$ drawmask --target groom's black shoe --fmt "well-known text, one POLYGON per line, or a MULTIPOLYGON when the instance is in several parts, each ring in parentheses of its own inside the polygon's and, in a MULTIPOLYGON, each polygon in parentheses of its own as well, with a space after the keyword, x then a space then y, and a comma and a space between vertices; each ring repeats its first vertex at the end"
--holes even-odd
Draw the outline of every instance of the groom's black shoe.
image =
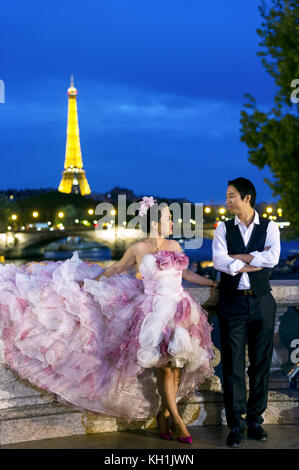
POLYGON ((244 428, 243 428, 238 424, 231 429, 231 430, 227 438, 227 440, 226 442, 229 447, 235 448, 239 447, 243 444, 244 440, 244 428))
POLYGON ((268 440, 268 436, 266 432, 262 427, 261 424, 253 422, 254 423, 248 423, 247 431, 247 435, 252 438, 260 441, 264 441, 268 440))

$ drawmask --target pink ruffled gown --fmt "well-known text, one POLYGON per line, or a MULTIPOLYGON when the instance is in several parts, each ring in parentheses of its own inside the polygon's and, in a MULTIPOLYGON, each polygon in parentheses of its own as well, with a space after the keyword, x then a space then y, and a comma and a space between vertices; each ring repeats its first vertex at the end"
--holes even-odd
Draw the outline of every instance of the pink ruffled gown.
POLYGON ((144 255, 140 267, 142 280, 123 273, 108 278, 103 275, 99 281, 94 280, 103 270, 99 265, 83 262, 75 251, 72 258, 66 261, 35 263, 19 266, 8 264, 0 266, 0 316, 1 334, 5 362, 23 378, 43 389, 56 394, 58 401, 73 404, 80 408, 127 420, 144 420, 157 414, 160 404, 156 380, 157 369, 170 361, 174 366, 182 368, 178 394, 178 400, 194 391, 195 386, 214 374, 212 363, 214 354, 210 335, 212 328, 207 319, 207 314, 182 287, 182 271, 188 267, 188 258, 183 252, 163 251, 144 255), (84 286, 80 288, 78 282, 84 279, 84 286))

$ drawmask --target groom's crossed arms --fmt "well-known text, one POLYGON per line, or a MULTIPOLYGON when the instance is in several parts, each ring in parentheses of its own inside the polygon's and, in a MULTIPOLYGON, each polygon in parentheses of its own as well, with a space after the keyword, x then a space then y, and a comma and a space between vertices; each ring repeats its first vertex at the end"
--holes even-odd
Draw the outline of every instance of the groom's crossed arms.
POLYGON ((265 267, 268 268, 272 268, 279 263, 280 249, 280 234, 278 225, 274 221, 270 220, 267 229, 265 247, 263 251, 255 251, 248 254, 236 254, 232 255, 228 253, 226 238, 226 227, 225 223, 219 223, 215 231, 212 247, 213 251, 213 260, 214 268, 220 271, 222 271, 233 276, 239 273, 258 271, 265 267))

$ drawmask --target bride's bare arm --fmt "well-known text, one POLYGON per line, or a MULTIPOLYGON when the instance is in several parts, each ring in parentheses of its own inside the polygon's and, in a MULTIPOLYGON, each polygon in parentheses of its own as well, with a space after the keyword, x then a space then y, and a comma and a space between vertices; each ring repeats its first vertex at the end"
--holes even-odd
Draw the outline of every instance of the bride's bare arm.
POLYGON ((108 277, 108 278, 114 275, 114 274, 118 274, 124 271, 135 264, 136 262, 136 250, 134 244, 130 245, 126 251, 121 259, 110 266, 102 273, 93 280, 98 280, 103 276, 108 277))
POLYGON ((187 269, 183 271, 182 275, 183 279, 187 280, 189 282, 196 284, 212 287, 218 287, 218 282, 200 275, 196 273, 189 269, 187 269))
MULTIPOLYGON (((196 273, 189 269, 185 269, 182 273, 182 277, 187 281, 196 284, 212 287, 218 287, 219 283, 218 282, 200 275, 196 273)), ((175 251, 179 251, 183 252, 183 251, 180 245, 177 241, 173 240, 172 240, 174 247, 177 250, 175 251)))

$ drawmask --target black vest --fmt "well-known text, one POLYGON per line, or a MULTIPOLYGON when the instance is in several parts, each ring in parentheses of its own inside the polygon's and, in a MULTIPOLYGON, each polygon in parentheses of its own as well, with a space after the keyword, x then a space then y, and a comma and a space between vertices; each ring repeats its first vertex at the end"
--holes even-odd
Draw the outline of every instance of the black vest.
MULTIPOLYGON (((246 247, 245 246, 238 224, 234 224, 235 217, 225 222, 226 228, 226 237, 228 252, 229 255, 238 254, 247 254, 254 251, 263 251, 265 246, 266 237, 269 220, 259 217, 260 224, 254 224, 250 239, 246 247)), ((254 272, 248 272, 251 288, 256 298, 261 297, 271 290, 269 279, 271 274, 271 268, 263 268, 262 270, 254 272)), ((220 296, 229 297, 234 295, 234 293, 237 289, 242 273, 239 273, 234 276, 221 272, 220 275, 219 294, 220 296)))

